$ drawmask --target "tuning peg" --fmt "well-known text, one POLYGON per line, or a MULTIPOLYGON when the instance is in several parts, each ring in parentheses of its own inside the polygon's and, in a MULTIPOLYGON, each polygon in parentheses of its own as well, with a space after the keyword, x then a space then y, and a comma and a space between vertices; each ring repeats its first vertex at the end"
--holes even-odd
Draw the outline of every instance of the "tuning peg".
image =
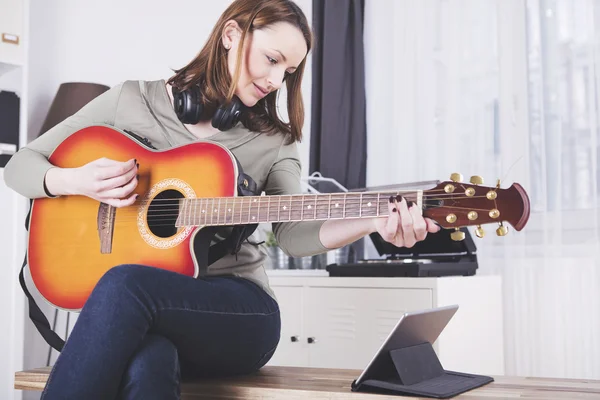
POLYGON ((482 177, 481 176, 473 175, 475 176, 471 176, 470 180, 470 184, 471 183, 475 185, 479 185, 483 184, 484 181, 482 177))
POLYGON ((496 230, 496 234, 499 236, 506 236, 508 233, 508 228, 501 223, 503 222, 499 223, 499 227, 496 230))
POLYGON ((475 233, 478 238, 483 238, 485 236, 485 232, 481 225, 478 225, 476 229, 475 228, 475 233))
POLYGON ((465 239, 465 233, 461 231, 460 232, 460 228, 455 228, 455 231, 450 234, 452 240, 457 241, 461 241, 465 239))
POLYGON ((454 182, 460 182, 462 181, 463 177, 460 173, 452 173, 450 177, 450 179, 454 182))

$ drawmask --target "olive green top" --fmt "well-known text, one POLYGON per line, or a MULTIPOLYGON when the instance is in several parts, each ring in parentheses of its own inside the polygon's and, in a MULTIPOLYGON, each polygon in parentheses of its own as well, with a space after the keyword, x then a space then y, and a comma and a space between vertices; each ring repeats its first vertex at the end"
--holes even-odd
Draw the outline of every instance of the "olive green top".
MULTIPOLYGON (((129 130, 150 140, 151 144, 158 149, 164 149, 200 140, 187 130, 175 114, 164 80, 151 81, 126 81, 112 88, 90 102, 78 112, 28 144, 13 156, 6 166, 4 175, 7 185, 20 194, 31 199, 49 197, 44 185, 45 174, 52 166, 47 159, 55 148, 71 134, 87 126, 98 124, 106 124, 121 130, 129 130)), ((233 128, 201 140, 217 142, 229 149, 239 161, 244 171, 256 181, 259 189, 269 195, 296 194, 301 192, 300 180, 301 166, 296 143, 286 144, 284 134, 268 135, 250 131, 240 123, 233 128)), ((245 241, 237 255, 226 255, 208 268, 208 275, 220 275, 227 274, 246 278, 258 284, 273 297, 275 296, 269 285, 263 264, 267 255, 263 245, 256 245, 245 241)), ((273 230, 279 245, 287 254, 296 257, 307 256, 322 253, 328 250, 319 240, 319 230, 324 221, 273 223, 273 230)), ((259 239, 251 236, 250 241, 256 243, 259 239)))

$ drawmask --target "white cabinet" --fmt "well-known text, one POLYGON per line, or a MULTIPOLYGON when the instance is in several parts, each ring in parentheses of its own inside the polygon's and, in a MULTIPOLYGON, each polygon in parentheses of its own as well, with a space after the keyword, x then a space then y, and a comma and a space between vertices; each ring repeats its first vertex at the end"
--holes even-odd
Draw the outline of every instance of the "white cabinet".
POLYGON ((23 38, 25 23, 25 0, 0 0, 0 63, 16 65, 23 65, 25 53, 23 43, 23 38))
POLYGON ((303 304, 302 298, 304 291, 302 287, 297 287, 283 286, 274 288, 279 304, 281 313, 281 339, 280 344, 273 359, 281 360, 279 365, 296 366, 304 366, 309 365, 308 353, 305 349, 305 338, 303 332, 303 326, 302 322, 303 312, 302 308, 303 304))
POLYGON ((460 308, 433 346, 444 368, 456 371, 500 375, 504 373, 504 353, 500 278, 495 276, 476 277, 416 278, 345 278, 323 277, 285 277, 283 271, 269 271, 271 285, 277 296, 282 316, 282 327, 280 345, 268 365, 300 366, 363 369, 404 312, 425 309, 457 303, 460 308))
POLYGON ((306 313, 305 322, 307 339, 312 337, 309 355, 310 365, 334 368, 344 365, 348 368, 363 368, 398 320, 398 316, 406 311, 427 308, 431 308, 432 301, 430 289, 419 289, 405 291, 389 288, 308 287, 304 309, 306 313))

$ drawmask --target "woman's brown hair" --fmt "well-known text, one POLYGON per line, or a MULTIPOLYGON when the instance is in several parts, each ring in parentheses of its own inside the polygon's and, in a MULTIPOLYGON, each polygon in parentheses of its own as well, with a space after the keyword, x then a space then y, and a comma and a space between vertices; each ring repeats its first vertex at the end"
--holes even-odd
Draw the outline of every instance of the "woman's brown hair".
MULTIPOLYGON (((200 85, 204 107, 211 116, 220 103, 232 101, 241 68, 245 40, 248 34, 257 29, 261 29, 278 22, 286 22, 298 28, 304 36, 309 52, 312 44, 312 35, 306 17, 300 8, 292 0, 235 0, 223 13, 214 27, 206 43, 195 59, 181 69, 175 71, 175 75, 168 80, 169 84, 180 90, 188 89, 193 85, 200 85), (231 20, 236 21, 242 31, 237 54, 236 68, 234 76, 230 76, 227 63, 227 52, 221 44, 221 36, 226 23, 231 20)), ((282 121, 277 114, 277 98, 278 90, 270 93, 245 112, 241 121, 248 130, 269 134, 280 132, 288 136, 288 142, 301 141, 304 118, 304 109, 301 91, 301 84, 306 61, 306 56, 294 73, 286 75, 287 102, 289 123, 282 121)))

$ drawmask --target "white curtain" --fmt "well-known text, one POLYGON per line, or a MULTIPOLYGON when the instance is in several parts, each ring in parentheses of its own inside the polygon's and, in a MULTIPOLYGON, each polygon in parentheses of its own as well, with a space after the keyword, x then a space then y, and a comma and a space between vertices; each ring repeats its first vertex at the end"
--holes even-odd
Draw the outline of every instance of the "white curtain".
POLYGON ((367 87, 367 120, 368 138, 367 185, 378 185, 436 179, 447 180, 451 172, 461 172, 467 182, 471 175, 483 175, 486 185, 494 186, 498 178, 504 188, 517 181, 527 189, 532 205, 531 219, 523 231, 497 238, 494 225, 484 226, 486 237, 476 241, 480 266, 478 274, 499 274, 503 278, 506 374, 587 378, 600 378, 600 251, 599 220, 600 190, 598 149, 600 134, 600 0, 366 0, 365 35, 367 87))

